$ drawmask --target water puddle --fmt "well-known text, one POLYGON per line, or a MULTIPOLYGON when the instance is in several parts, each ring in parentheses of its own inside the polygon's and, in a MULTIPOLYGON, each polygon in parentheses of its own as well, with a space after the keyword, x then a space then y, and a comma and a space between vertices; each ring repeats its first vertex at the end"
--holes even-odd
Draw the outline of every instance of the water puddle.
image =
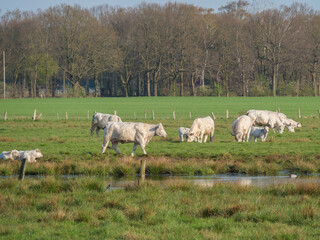
MULTIPOLYGON (((272 185, 278 185, 292 183, 307 183, 311 182, 320 184, 320 174, 314 174, 299 176, 296 178, 292 178, 288 175, 271 176, 251 176, 239 174, 216 174, 218 175, 202 176, 147 176, 145 180, 150 180, 155 183, 163 184, 170 183, 179 183, 190 182, 194 184, 206 187, 211 187, 218 183, 232 183, 244 186, 251 186, 266 187, 272 185)), ((126 178, 110 179, 110 184, 109 189, 119 189, 136 184, 137 182, 137 177, 130 177, 132 178, 124 177, 126 178)))
MULTIPOLYGON (((273 185, 278 185, 292 183, 309 183, 311 182, 320 184, 320 173, 315 174, 303 175, 299 175, 295 178, 291 178, 288 173, 280 172, 278 176, 250 176, 243 174, 223 174, 200 176, 173 176, 169 175, 153 176, 146 176, 146 180, 153 181, 151 182, 159 184, 178 183, 191 183, 202 186, 207 187, 211 187, 218 183, 232 183, 244 186, 252 186, 265 187, 273 185)), ((94 178, 92 177, 102 178, 109 182, 108 190, 122 189, 128 186, 132 186, 136 185, 138 180, 138 176, 127 176, 120 178, 108 177, 104 178, 100 176, 92 176, 70 175, 64 175, 62 176, 55 176, 55 177, 64 179, 75 178, 94 178)), ((24 178, 43 178, 47 176, 29 175, 24 178)), ((12 178, 16 178, 19 176, 0 176, 0 179, 12 178)))

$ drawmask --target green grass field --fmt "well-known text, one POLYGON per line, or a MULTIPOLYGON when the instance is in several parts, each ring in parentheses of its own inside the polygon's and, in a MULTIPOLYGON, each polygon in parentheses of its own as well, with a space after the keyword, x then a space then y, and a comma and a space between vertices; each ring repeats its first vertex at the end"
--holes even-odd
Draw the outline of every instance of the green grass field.
MULTIPOLYGON (((37 121, 26 119, 0 121, 0 152, 13 149, 22 150, 40 148, 45 156, 36 164, 30 164, 27 168, 27 174, 69 174, 114 175, 118 176, 136 174, 139 168, 139 160, 142 156, 142 151, 139 147, 134 158, 129 157, 133 144, 120 144, 119 148, 125 156, 116 156, 114 149, 108 149, 104 155, 100 154, 103 132, 97 137, 90 138, 91 115, 88 121, 84 109, 95 109, 102 112, 113 112, 114 108, 125 121, 145 121, 151 123, 162 122, 168 134, 166 139, 155 137, 146 148, 148 155, 147 172, 151 174, 211 174, 233 172, 240 173, 276 175, 278 171, 283 170, 305 173, 320 172, 320 131, 320 118, 316 117, 309 117, 316 111, 319 98, 173 98, 141 98, 55 99, 17 99, 1 101, 1 109, 11 109, 13 115, 27 115, 34 108, 43 113, 44 118, 37 121), (296 129, 296 133, 289 133, 286 129, 283 135, 270 132, 266 143, 236 143, 231 135, 231 125, 234 118, 226 119, 222 116, 227 108, 236 115, 251 108, 264 109, 273 109, 277 106, 289 116, 299 107, 306 110, 306 115, 300 119, 294 118, 301 121, 303 127, 296 129), (188 119, 188 111, 194 112, 193 116, 205 116, 212 111, 216 113, 217 118, 215 122, 216 129, 214 141, 206 144, 179 142, 178 131, 179 126, 190 126, 193 121, 188 119), (123 117, 122 113, 138 111, 138 109, 154 109, 155 113, 162 113, 163 119, 148 120, 128 118, 123 117), (48 119, 44 117, 58 111, 63 112, 67 111, 75 116, 83 110, 85 114, 81 120, 72 119, 66 120, 48 119), (186 118, 179 117, 175 120, 165 118, 168 109, 175 109, 174 106, 185 111, 186 118), (214 105, 217 111, 213 111, 214 105)), ((3 162, 0 166, 0 174, 9 175, 17 173, 18 169, 17 163, 8 164, 3 162)))
MULTIPOLYGON (((18 99, 0 100, 0 152, 13 149, 24 150, 40 148, 44 156, 35 163, 27 163, 26 168, 26 175, 50 175, 45 177, 34 178, 18 181, 15 176, 0 179, 0 239, 189 239, 320 239, 320 209, 319 204, 320 188, 318 183, 295 183, 277 186, 260 187, 248 186, 244 187, 236 184, 217 184, 212 187, 202 187, 188 183, 158 183, 147 180, 142 186, 128 186, 124 189, 106 191, 109 181, 105 176, 115 176, 134 175, 138 173, 141 158, 147 160, 147 173, 153 175, 169 174, 176 175, 211 175, 221 173, 243 173, 253 175, 277 175, 282 170, 301 173, 320 173, 320 119, 318 118, 319 98, 138 98, 60 99, 18 99), (138 147, 135 157, 129 157, 133 144, 120 144, 119 148, 123 155, 118 157, 113 149, 108 149, 104 155, 100 154, 103 137, 90 136, 91 116, 94 110, 111 114, 115 109, 124 121, 141 121, 151 123, 162 122, 168 135, 166 139, 154 137, 146 148, 147 156, 142 156, 142 150, 138 147), (290 134, 287 129, 282 135, 270 132, 266 142, 236 143, 230 133, 233 117, 253 108, 275 110, 279 107, 283 113, 302 123, 302 127, 290 134), (192 112, 192 118, 208 116, 212 111, 216 116, 215 124, 216 128, 214 141, 206 144, 179 142, 178 131, 179 126, 191 126, 188 111, 192 112), (39 121, 32 121, 33 108, 44 115, 39 121), (79 174, 79 178, 60 177, 60 175, 79 174), (8 121, 3 120, 3 111, 8 111, 8 121), (225 119, 225 109, 229 109, 230 119, 225 119), (297 109, 301 109, 302 119, 297 119, 297 109), (151 110, 155 111, 156 120, 151 120, 151 110), (148 111, 148 119, 144 121, 144 110, 148 111), (172 120, 172 111, 176 111, 176 120, 172 120), (63 118, 68 111, 69 121, 63 118), (90 119, 86 119, 88 109, 90 113, 90 119), (136 111, 137 120, 132 116, 136 111)), ((19 172, 20 161, 0 161, 0 175, 10 176, 19 172)))
POLYGON ((249 98, 233 97, 227 98, 223 97, 219 98, 215 97, 154 97, 150 98, 146 97, 139 97, 135 98, 59 98, 37 99, 12 99, 0 100, 0 109, 1 119, 3 119, 3 115, 6 110, 8 114, 8 119, 13 119, 22 116, 26 116, 30 119, 33 114, 33 110, 36 109, 38 114, 43 113, 43 119, 52 120, 56 120, 58 113, 60 119, 65 119, 65 112, 68 112, 69 117, 86 119, 88 110, 91 116, 94 111, 105 113, 113 113, 115 109, 118 115, 125 120, 130 120, 134 119, 134 112, 138 120, 144 120, 144 111, 146 110, 148 119, 151 119, 151 111, 154 110, 156 119, 172 119, 172 112, 175 111, 177 119, 188 119, 191 111, 192 118, 208 116, 212 112, 218 117, 225 117, 228 109, 230 118, 244 113, 250 109, 263 109, 275 111, 279 108, 284 113, 291 118, 297 118, 299 108, 302 116, 318 116, 318 109, 320 109, 320 97, 265 97, 261 98, 255 97, 249 98))
POLYGON ((191 184, 176 183, 158 184, 147 182, 141 187, 127 187, 126 189, 105 191, 108 181, 102 178, 59 179, 49 178, 41 179, 25 179, 22 183, 14 179, 1 179, 0 184, 0 239, 126 239, 130 240, 147 239, 153 240, 162 239, 292 239, 319 239, 320 233, 320 210, 319 206, 320 188, 318 183, 293 184, 278 186, 271 186, 266 188, 246 187, 230 184, 218 184, 212 187, 202 187, 191 184))

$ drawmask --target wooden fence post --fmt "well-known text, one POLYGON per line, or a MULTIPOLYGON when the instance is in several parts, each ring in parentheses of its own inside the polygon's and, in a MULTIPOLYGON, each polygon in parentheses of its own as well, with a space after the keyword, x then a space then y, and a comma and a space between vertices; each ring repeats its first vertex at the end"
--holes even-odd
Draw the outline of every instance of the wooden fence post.
POLYGON ((229 117, 229 113, 227 109, 226 111, 226 119, 230 118, 229 117))
POLYGON ((298 110, 298 117, 300 120, 301 117, 301 113, 299 108, 298 110))
POLYGON ((189 112, 189 118, 191 121, 191 112, 189 112))
POLYGON ((37 116, 36 115, 36 111, 37 113, 36 109, 34 109, 33 118, 31 118, 35 121, 37 116))
POLYGON ((155 117, 154 116, 154 110, 152 110, 152 119, 153 121, 155 117))
POLYGON ((26 160, 27 159, 22 159, 20 168, 19 177, 18 179, 21 180, 23 180, 25 175, 25 168, 26 164, 25 166, 26 160))
POLYGON ((280 108, 277 108, 277 112, 280 113, 280 108))
POLYGON ((117 111, 115 109, 114 111, 114 115, 117 115, 117 111))
POLYGON ((66 111, 66 120, 68 120, 68 113, 66 111))
POLYGON ((320 117, 320 110, 319 108, 318 113, 319 119, 320 117))
POLYGON ((4 114, 4 119, 6 122, 7 118, 7 110, 4 114))
POLYGON ((88 109, 87 116, 87 120, 89 120, 89 111, 88 109))
POLYGON ((147 118, 147 114, 145 109, 144 111, 144 115, 145 121, 147 118))
POLYGON ((140 163, 140 168, 138 181, 138 185, 142 184, 144 182, 145 178, 146 163, 146 159, 142 159, 140 163))
POLYGON ((176 118, 175 115, 175 111, 173 111, 173 120, 177 119, 176 118))
POLYGON ((134 117, 135 121, 137 118, 136 117, 136 113, 134 111, 134 117))
POLYGON ((211 113, 211 117, 212 115, 213 120, 215 120, 215 117, 212 111, 211 113))

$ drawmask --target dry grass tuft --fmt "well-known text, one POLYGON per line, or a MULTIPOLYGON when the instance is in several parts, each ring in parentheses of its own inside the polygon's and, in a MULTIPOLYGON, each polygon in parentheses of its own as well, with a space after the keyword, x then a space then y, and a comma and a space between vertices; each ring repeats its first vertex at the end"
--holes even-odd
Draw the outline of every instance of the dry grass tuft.
POLYGON ((17 140, 9 137, 0 137, 0 142, 17 142, 17 140))

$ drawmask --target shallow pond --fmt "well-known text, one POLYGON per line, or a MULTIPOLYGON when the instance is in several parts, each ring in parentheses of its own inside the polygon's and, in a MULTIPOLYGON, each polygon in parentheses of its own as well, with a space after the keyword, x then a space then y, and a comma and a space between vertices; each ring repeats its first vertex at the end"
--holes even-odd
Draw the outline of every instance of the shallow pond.
MULTIPOLYGON (((153 182, 167 184, 165 183, 180 182, 190 182, 198 185, 210 187, 218 183, 231 183, 238 184, 244 186, 249 186, 249 185, 261 187, 291 183, 295 183, 314 182, 320 184, 320 174, 314 174, 299 176, 296 178, 290 178, 289 174, 276 176, 251 176, 240 174, 216 174, 218 175, 200 176, 150 176, 146 176, 146 180, 150 180, 153 182)), ((118 178, 110 178, 110 189, 117 189, 122 188, 126 186, 136 184, 138 177, 134 177, 130 177, 118 178)))
MULTIPOLYGON (((232 183, 244 186, 253 186, 264 187, 272 185, 277 185, 291 183, 306 183, 312 182, 320 184, 320 173, 314 174, 303 175, 299 175, 295 178, 290 177, 289 173, 284 172, 280 172, 278 176, 251 176, 243 174, 223 174, 200 176, 174 176, 170 175, 150 176, 146 175, 146 180, 151 181, 155 183, 161 184, 174 183, 179 183, 188 182, 207 187, 211 187, 215 184, 220 183, 232 183)), ((123 188, 127 186, 132 186, 138 183, 138 176, 126 176, 121 178, 107 177, 103 179, 109 181, 108 189, 112 190, 119 189, 123 188)), ((68 175, 64 175, 55 177, 65 179, 72 178, 93 178, 94 176, 68 175)), ((42 178, 47 176, 35 175, 29 175, 24 178, 42 178)), ((19 176, 1 176, 0 179, 16 178, 19 176)), ((103 178, 100 176, 96 176, 98 178, 103 178)))

